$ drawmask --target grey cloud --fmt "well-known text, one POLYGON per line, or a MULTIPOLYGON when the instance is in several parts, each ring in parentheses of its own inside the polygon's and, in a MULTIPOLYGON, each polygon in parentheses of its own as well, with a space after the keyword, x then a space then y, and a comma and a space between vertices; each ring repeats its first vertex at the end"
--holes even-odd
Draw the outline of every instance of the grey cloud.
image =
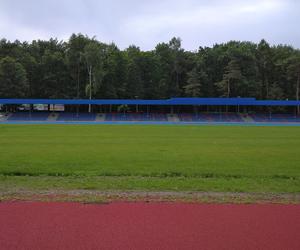
POLYGON ((46 0, 42 1, 30 0, 0 0, 0 35, 11 40, 17 39, 21 40, 46 39, 53 37, 60 39, 67 39, 73 32, 86 34, 90 36, 95 36, 102 41, 109 42, 113 41, 122 48, 135 44, 144 49, 153 49, 158 42, 167 41, 173 36, 181 36, 184 48, 194 50, 201 46, 210 46, 215 43, 225 42, 229 40, 247 40, 258 42, 261 38, 265 38, 272 44, 290 44, 296 47, 300 48, 300 31, 297 26, 300 22, 300 1, 294 0, 253 0, 245 1, 231 0, 227 1, 223 0, 200 1, 192 0, 181 1, 161 0, 144 1, 132 0, 125 1, 117 0, 106 1, 88 0, 60 0, 46 0))

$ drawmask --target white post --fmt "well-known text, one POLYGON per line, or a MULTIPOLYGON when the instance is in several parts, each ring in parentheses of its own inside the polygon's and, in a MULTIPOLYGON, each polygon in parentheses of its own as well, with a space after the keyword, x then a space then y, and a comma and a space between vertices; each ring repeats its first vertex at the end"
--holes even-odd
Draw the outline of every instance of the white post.
MULTIPOLYGON (((89 86, 90 84, 89 89, 89 100, 93 99, 92 98, 92 66, 89 66, 89 70, 88 68, 89 74, 89 86)), ((91 113, 91 104, 89 104, 89 113, 91 113)))
MULTIPOLYGON (((300 68, 299 71, 297 79, 296 92, 296 100, 299 101, 299 95, 300 81, 300 68)), ((300 113, 300 107, 298 104, 297 106, 297 115, 299 115, 300 113)))

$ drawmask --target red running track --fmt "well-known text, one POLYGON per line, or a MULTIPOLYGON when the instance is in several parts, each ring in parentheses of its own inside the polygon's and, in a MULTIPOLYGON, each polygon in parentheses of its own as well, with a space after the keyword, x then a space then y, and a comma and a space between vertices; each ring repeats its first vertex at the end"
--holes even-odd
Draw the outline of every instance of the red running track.
POLYGON ((2 202, 0 206, 0 249, 105 249, 225 249, 295 249, 300 250, 300 205, 280 205, 264 204, 260 205, 200 204, 172 203, 114 203, 103 205, 72 203, 15 202, 2 202))

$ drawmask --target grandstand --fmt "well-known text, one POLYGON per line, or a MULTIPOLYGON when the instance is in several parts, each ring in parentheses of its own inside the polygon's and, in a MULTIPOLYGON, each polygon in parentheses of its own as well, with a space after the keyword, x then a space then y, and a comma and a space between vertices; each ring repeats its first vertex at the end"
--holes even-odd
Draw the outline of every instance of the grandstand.
POLYGON ((244 122, 241 115, 236 113, 199 113, 195 114, 185 113, 182 113, 178 114, 180 121, 189 122, 244 122))
POLYGON ((95 121, 96 117, 96 114, 94 113, 84 113, 66 112, 61 112, 57 117, 56 121, 67 121, 65 122, 72 121, 95 121))
POLYGON ((166 114, 160 113, 117 113, 107 113, 109 114, 105 114, 105 120, 108 121, 168 121, 167 116, 166 114))
POLYGON ((18 112, 10 114, 11 115, 7 117, 8 122, 9 121, 24 121, 28 120, 35 121, 46 121, 48 118, 50 114, 47 112, 18 112))
POLYGON ((167 100, 120 100, 114 99, 110 100, 104 99, 97 100, 41 99, 0 99, 0 103, 2 107, 2 114, 0 117, 0 122, 36 121, 43 122, 51 121, 64 122, 79 122, 83 121, 90 122, 132 122, 199 122, 212 123, 225 122, 246 123, 255 122, 300 123, 300 116, 296 112, 296 108, 300 105, 300 101, 279 100, 257 100, 254 98, 172 98, 167 100), (87 108, 91 103, 93 112, 88 113, 87 108), (39 105, 39 110, 35 110, 35 105, 39 105), (127 108, 123 110, 119 108, 125 105, 127 108), (21 105, 28 105, 26 109, 21 105), (44 110, 40 109, 43 104, 44 110), (55 105, 59 107, 56 110, 55 105))

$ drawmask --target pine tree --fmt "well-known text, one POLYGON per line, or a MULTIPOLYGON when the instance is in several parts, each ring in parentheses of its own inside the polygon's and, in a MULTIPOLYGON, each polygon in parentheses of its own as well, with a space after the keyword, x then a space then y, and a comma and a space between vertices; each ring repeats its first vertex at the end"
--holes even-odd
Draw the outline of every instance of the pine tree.
POLYGON ((215 84, 221 93, 221 96, 225 96, 228 98, 231 96, 233 88, 234 88, 233 84, 235 83, 237 84, 239 80, 243 79, 242 78, 242 75, 240 67, 237 60, 236 59, 232 59, 225 68, 225 72, 223 75, 223 80, 215 84))
POLYGON ((192 97, 199 97, 201 94, 201 88, 202 86, 200 82, 199 75, 197 71, 196 66, 193 70, 188 73, 188 76, 187 85, 184 86, 184 92, 187 96, 192 97))

